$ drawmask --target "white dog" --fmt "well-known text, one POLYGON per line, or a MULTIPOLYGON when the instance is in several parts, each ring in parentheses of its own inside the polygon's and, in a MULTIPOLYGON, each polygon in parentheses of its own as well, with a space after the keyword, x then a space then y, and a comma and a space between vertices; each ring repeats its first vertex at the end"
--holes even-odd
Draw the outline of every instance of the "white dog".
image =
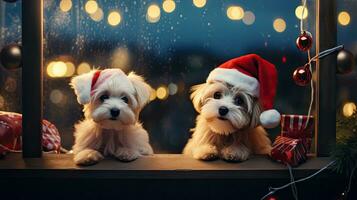
POLYGON ((198 85, 192 87, 192 92, 191 97, 194 107, 199 114, 196 122, 196 126, 193 130, 192 138, 188 141, 183 153, 202 160, 212 160, 217 158, 221 158, 228 161, 242 161, 247 160, 252 153, 270 155, 271 147, 271 143, 264 128, 259 125, 262 124, 268 127, 274 127, 280 122, 280 114, 275 110, 271 110, 272 102, 271 97, 275 96, 276 81, 266 81, 265 75, 259 74, 263 71, 267 72, 272 79, 276 78, 276 74, 275 67, 255 54, 253 54, 234 59, 223 64, 211 72, 206 83, 198 85))
POLYGON ((89 165, 97 163, 106 156, 114 157, 122 161, 131 161, 136 159, 140 156, 153 154, 153 150, 149 143, 148 133, 144 130, 142 126, 138 121, 139 114, 144 105, 149 101, 151 91, 151 87, 139 76, 132 72, 127 75, 119 69, 107 69, 103 70, 94 70, 88 73, 74 77, 70 83, 73 88, 77 97, 78 102, 84 106, 85 119, 75 125, 75 143, 73 147, 74 158, 74 162, 79 165, 89 165))

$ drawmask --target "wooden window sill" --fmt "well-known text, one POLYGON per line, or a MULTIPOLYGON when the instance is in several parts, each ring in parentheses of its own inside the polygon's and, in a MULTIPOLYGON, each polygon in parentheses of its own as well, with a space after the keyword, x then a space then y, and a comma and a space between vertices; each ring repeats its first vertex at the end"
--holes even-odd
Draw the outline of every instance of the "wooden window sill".
MULTIPOLYGON (((58 155, 54 154, 44 154, 42 158, 31 158, 23 159, 21 154, 10 154, 0 160, 0 177, 5 178, 82 178, 86 179, 90 178, 109 179, 277 179, 288 178, 289 174, 287 169, 284 165, 272 161, 266 157, 260 156, 253 157, 247 161, 240 163, 230 163, 219 160, 206 162, 193 159, 180 154, 156 154, 152 156, 142 157, 132 162, 122 162, 112 159, 105 159, 96 165, 85 167, 76 166, 73 162, 73 155, 63 154, 58 155)), ((295 178, 304 177, 320 169, 330 162, 330 159, 325 157, 311 157, 307 162, 294 169, 295 178)), ((319 176, 329 176, 333 175, 328 169, 319 176)))

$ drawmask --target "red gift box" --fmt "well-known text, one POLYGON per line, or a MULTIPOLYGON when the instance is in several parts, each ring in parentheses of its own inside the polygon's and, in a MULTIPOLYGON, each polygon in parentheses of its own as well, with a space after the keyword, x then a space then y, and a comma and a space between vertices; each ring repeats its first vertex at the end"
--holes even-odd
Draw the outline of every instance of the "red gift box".
MULTIPOLYGON (((21 152, 22 148, 22 115, 17 113, 8 112, 4 112, 0 111, 0 157, 3 156, 8 152, 21 152)), ((61 140, 60 135, 57 129, 53 124, 46 120, 42 120, 42 142, 43 150, 47 152, 53 151, 54 152, 59 153, 61 148, 61 140)))
POLYGON ((307 159, 307 150, 304 145, 301 139, 298 139, 290 138, 282 136, 278 136, 275 141, 273 145, 271 153, 271 157, 275 160, 282 163, 291 165, 292 166, 296 166, 306 161, 307 159))
POLYGON ((287 137, 295 139, 301 139, 305 147, 308 151, 310 150, 314 129, 314 120, 313 116, 299 115, 282 115, 281 118, 281 136, 287 137))

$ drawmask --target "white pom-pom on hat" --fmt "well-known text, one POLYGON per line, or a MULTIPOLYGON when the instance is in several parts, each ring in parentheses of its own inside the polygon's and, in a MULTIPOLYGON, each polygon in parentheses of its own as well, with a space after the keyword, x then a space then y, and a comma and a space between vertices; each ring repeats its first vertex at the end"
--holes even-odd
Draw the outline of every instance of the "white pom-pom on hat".
POLYGON ((280 123, 281 117, 280 113, 277 110, 273 109, 269 109, 271 110, 267 110, 261 113, 260 118, 260 122, 263 127, 268 128, 272 128, 277 127, 280 123))

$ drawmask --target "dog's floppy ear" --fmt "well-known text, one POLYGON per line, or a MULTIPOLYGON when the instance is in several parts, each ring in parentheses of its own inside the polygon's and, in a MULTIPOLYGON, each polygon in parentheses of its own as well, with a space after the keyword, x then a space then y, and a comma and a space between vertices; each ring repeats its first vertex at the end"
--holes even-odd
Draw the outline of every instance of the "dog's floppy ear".
POLYGON ((261 106, 259 102, 260 101, 254 100, 256 101, 252 103, 255 105, 253 105, 251 117, 250 127, 253 128, 257 127, 260 123, 260 117, 262 110, 261 106))
POLYGON ((192 101, 194 107, 196 111, 200 113, 202 105, 202 100, 204 93, 204 91, 206 87, 206 83, 202 83, 204 84, 195 85, 191 87, 191 93, 190 97, 192 101))
POLYGON ((90 72, 76 76, 70 80, 72 81, 70 83, 71 87, 74 89, 75 95, 76 93, 78 103, 82 104, 82 105, 86 104, 90 102, 90 96, 92 80, 95 70, 90 71, 90 72))
POLYGON ((138 103, 139 109, 143 108, 145 104, 146 104, 149 102, 151 93, 153 90, 150 85, 145 82, 143 77, 142 77, 138 75, 133 72, 130 72, 128 75, 129 80, 131 81, 136 91, 136 96, 138 103))

